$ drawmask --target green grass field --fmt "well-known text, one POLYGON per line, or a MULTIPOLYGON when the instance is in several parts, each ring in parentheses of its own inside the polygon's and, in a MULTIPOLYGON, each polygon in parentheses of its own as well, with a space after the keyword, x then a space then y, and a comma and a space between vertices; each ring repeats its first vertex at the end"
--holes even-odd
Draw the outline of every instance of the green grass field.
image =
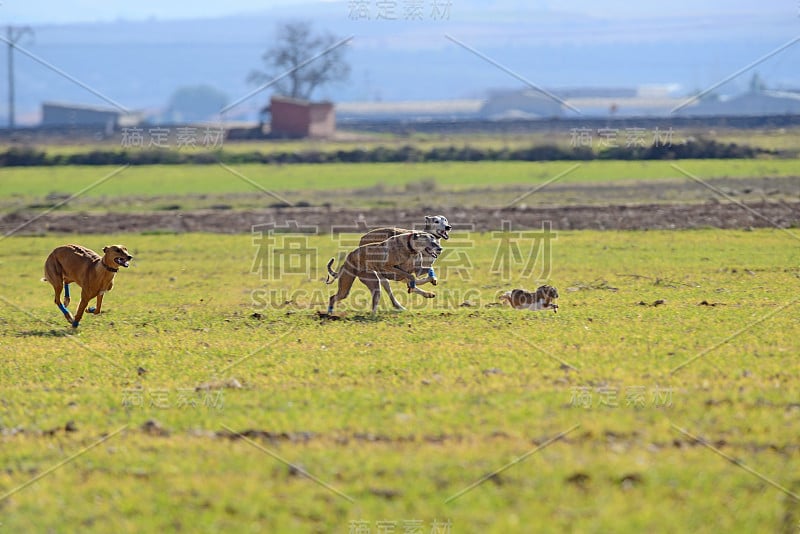
MULTIPOLYGON (((330 199, 328 195, 340 190, 352 200, 353 192, 365 192, 375 202, 395 199, 397 194, 434 190, 440 193, 481 190, 468 198, 477 203, 486 198, 486 188, 500 189, 512 186, 539 186, 547 183, 625 186, 643 182, 663 181, 667 186, 694 183, 668 161, 591 161, 587 162, 465 162, 402 164, 259 165, 250 164, 224 168, 218 165, 163 165, 130 167, 92 166, 13 168, 0 169, 0 209, 7 212, 30 207, 47 208, 79 192, 79 197, 59 209, 124 211, 160 208, 177 203, 183 208, 206 207, 222 202, 235 208, 263 207, 266 203, 277 202, 276 197, 264 197, 265 190, 295 202, 306 199, 316 204, 330 199)), ((797 177, 800 160, 757 160, 682 160, 676 163, 685 171, 705 180, 718 178, 797 177)))
MULTIPOLYGON (((100 317, 88 316, 74 334, 53 304, 51 287, 40 282, 43 261, 53 247, 74 239, 56 236, 6 238, 0 245, 0 339, 4 352, 0 375, 0 530, 12 532, 52 531, 137 532, 354 532, 446 528, 451 532, 796 532, 800 519, 798 383, 800 250, 791 235, 779 230, 557 233, 550 262, 528 261, 532 243, 522 240, 516 256, 509 242, 492 233, 454 236, 440 261, 436 300, 409 299, 400 283, 393 286, 410 310, 398 314, 385 307, 373 318, 363 288, 353 292, 334 322, 317 318, 333 288, 322 283, 324 262, 341 248, 330 237, 284 236, 258 250, 251 236, 126 234, 80 238, 92 249, 120 241, 135 255, 133 268, 120 271, 100 317), (560 313, 517 311, 495 305, 498 292, 517 286, 532 287, 545 279, 560 290, 560 313), (308 253, 285 257, 279 250, 299 245, 308 253)), ((42 185, 17 180, 29 195, 42 194, 42 185)), ((107 185, 124 195, 126 180, 107 185)))

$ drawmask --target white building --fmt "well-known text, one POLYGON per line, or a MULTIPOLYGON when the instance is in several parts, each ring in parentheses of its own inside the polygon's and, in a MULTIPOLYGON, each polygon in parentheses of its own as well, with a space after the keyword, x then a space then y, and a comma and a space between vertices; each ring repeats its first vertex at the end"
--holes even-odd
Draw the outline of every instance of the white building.
POLYGON ((794 92, 776 91, 766 91, 750 92, 723 100, 701 100, 697 104, 680 111, 682 115, 701 116, 714 116, 718 115, 729 116, 799 115, 800 113, 800 94, 794 92))

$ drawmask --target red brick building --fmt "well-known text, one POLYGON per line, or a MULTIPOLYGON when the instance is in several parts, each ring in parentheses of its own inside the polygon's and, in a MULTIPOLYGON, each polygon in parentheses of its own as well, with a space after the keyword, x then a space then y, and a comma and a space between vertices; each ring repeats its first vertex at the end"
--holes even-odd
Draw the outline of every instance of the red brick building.
POLYGON ((335 131, 335 118, 334 107, 331 102, 314 102, 282 96, 272 96, 268 110, 271 114, 270 135, 277 137, 306 137, 323 138, 332 136, 335 131))

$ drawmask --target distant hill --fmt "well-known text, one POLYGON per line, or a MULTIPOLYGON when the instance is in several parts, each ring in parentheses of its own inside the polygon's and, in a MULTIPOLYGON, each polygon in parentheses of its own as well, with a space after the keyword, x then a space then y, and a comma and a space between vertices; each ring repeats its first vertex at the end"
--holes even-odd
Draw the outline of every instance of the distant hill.
MULTIPOLYGON (((791 39, 797 32, 798 18, 730 11, 702 17, 671 16, 641 20, 579 15, 543 9, 533 2, 526 8, 507 2, 494 2, 490 8, 480 7, 486 3, 463 0, 450 2, 448 17, 435 17, 429 1, 419 20, 411 20, 399 1, 394 20, 379 20, 374 1, 368 19, 353 11, 349 2, 316 3, 312 9, 277 8, 256 14, 197 20, 153 20, 38 26, 33 40, 22 40, 22 46, 127 108, 153 110, 165 107, 171 94, 179 87, 206 84, 224 92, 233 101, 254 88, 245 82, 249 71, 260 66, 260 56, 271 43, 277 22, 292 19, 313 19, 317 28, 354 38, 348 48, 353 72, 348 83, 323 89, 316 97, 342 101, 398 101, 482 98, 490 89, 523 87, 520 77, 543 87, 634 87, 646 84, 676 84, 682 94, 703 89, 791 39), (448 35, 516 73, 518 79, 448 39, 448 35)), ((52 100, 97 105, 104 101, 19 53, 16 57, 18 122, 35 122, 42 101, 52 100)), ((756 67, 762 79, 773 88, 800 86, 800 43, 756 67)), ((270 96, 265 92, 237 107, 231 119, 250 119, 270 96)), ((748 73, 718 91, 739 94, 747 87, 748 73)), ((0 84, 0 124, 5 124, 6 85, 0 84)), ((6 72, 6 54, 0 54, 0 72, 6 72)))

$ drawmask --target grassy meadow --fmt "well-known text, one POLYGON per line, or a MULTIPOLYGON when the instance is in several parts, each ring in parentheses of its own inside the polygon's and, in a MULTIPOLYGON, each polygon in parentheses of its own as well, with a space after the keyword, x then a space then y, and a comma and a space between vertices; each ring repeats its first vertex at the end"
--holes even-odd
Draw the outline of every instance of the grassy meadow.
MULTIPOLYGON (((431 201, 425 197, 432 193, 457 195, 457 204, 484 205, 488 198, 502 206, 515 197, 509 190, 528 191, 533 187, 555 184, 536 196, 547 202, 560 200, 546 197, 553 188, 574 186, 597 187, 620 190, 648 184, 670 189, 693 187, 702 191, 704 200, 710 194, 694 182, 684 173, 706 180, 764 177, 797 182, 800 159, 750 159, 745 160, 680 160, 676 169, 670 161, 507 162, 475 162, 269 165, 251 164, 233 166, 207 165, 90 166, 20 167, 0 169, 0 210, 46 209, 59 204, 61 209, 122 212, 155 209, 189 209, 213 207, 222 204, 227 208, 260 208, 283 197, 291 203, 308 202, 314 205, 328 203, 349 205, 355 196, 361 204, 385 205, 398 202, 403 205, 431 201), (64 201, 78 192, 78 196, 62 206, 64 201)), ((651 202, 656 199, 652 191, 645 191, 632 200, 624 194, 606 200, 651 202)), ((581 202, 591 202, 598 192, 590 188, 581 202)))
MULTIPOLYGON (((334 288, 323 283, 325 262, 346 243, 327 236, 276 236, 273 242, 212 234, 9 237, 0 241, 0 341, 4 353, 0 374, 0 531, 366 532, 393 531, 450 532, 796 532, 800 520, 798 459, 800 354, 800 254, 794 230, 717 231, 712 229, 668 232, 558 232, 548 261, 531 253, 534 243, 491 233, 454 235, 438 262, 437 299, 409 297, 400 283, 392 286, 409 311, 391 312, 385 295, 378 315, 369 314, 366 291, 357 287, 331 320, 318 318, 334 288), (109 243, 124 243, 135 257, 131 269, 121 269, 99 316, 86 316, 77 332, 71 330, 53 303, 51 287, 39 281, 45 257, 54 246, 76 240, 96 250, 109 243), (500 291, 547 281, 561 292, 559 313, 518 311, 497 305, 500 291), (305 250, 299 255, 284 257, 285 250, 305 250)), ((49 170, 3 169, 3 189, 36 196, 97 179, 86 168, 49 170)), ((248 186, 230 175, 227 185, 212 185, 219 166, 200 169, 163 169, 173 177, 154 173, 152 187, 174 190, 248 186)), ((488 175, 491 169, 429 164, 419 170, 455 184, 488 175)), ((243 169, 266 186, 289 187, 292 167, 243 169)), ((504 180, 524 179, 566 167, 503 164, 504 180)), ((92 194, 128 194, 125 178, 100 185, 92 194)), ((321 167, 309 187, 321 187, 342 169, 321 167)), ((351 177, 360 185, 391 179, 371 166, 374 173, 351 177)), ((399 165, 394 180, 414 179, 399 165)), ((782 166, 780 160, 740 164, 782 166)))

